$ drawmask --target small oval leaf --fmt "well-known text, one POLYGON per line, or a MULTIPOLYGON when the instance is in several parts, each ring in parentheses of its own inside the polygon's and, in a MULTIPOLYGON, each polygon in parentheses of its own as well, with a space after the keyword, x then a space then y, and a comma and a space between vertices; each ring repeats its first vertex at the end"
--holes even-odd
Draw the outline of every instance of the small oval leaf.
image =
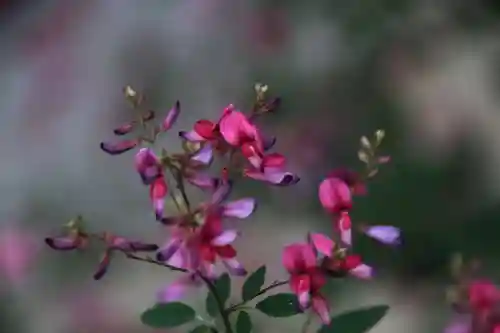
MULTIPOLYGON (((227 273, 223 273, 215 282, 214 284, 218 295, 223 304, 223 306, 230 296, 231 286, 231 281, 229 276, 227 273)), ((216 317, 218 313, 218 309, 216 300, 214 296, 209 290, 206 300, 206 310, 208 314, 212 317, 216 317)))
POLYGON ((335 333, 339 332, 360 333, 368 332, 372 328, 384 317, 389 309, 389 306, 385 305, 374 306, 345 312, 332 318, 331 324, 323 326, 317 333, 335 333))
POLYGON ((199 326, 190 331, 189 333, 217 333, 217 330, 214 328, 206 325, 203 325, 199 326))
POLYGON ((242 288, 242 298, 244 302, 250 300, 257 295, 260 291, 265 281, 266 271, 266 267, 267 266, 263 265, 250 275, 246 280, 242 288))
POLYGON ((145 325, 154 328, 168 328, 180 326, 195 319, 196 313, 190 306, 180 302, 172 302, 170 303, 158 304, 142 313, 141 318, 141 322, 145 325))
POLYGON ((247 312, 243 311, 240 311, 237 318, 236 329, 236 333, 251 333, 253 328, 253 327, 250 316, 247 312))
POLYGON ((268 297, 256 304, 256 309, 271 317, 287 317, 295 315, 302 312, 300 309, 297 298, 294 294, 288 293, 279 293, 268 297))

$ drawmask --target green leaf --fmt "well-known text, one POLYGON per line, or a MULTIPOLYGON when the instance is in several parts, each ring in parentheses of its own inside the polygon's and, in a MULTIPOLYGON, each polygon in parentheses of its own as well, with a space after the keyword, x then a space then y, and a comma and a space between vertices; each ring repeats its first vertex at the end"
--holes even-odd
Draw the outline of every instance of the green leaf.
POLYGON ((246 280, 242 288, 242 298, 244 302, 250 300, 257 295, 260 291, 265 281, 266 271, 266 267, 267 266, 263 265, 250 275, 246 280))
POLYGON ((295 315, 302 312, 300 309, 297 298, 294 294, 288 293, 280 293, 278 294, 272 295, 263 300, 256 304, 256 309, 271 317, 287 317, 295 315))
POLYGON ((386 305, 379 305, 345 312, 332 318, 331 325, 325 325, 316 333, 336 333, 340 332, 359 333, 367 332, 377 324, 386 314, 390 307, 386 305))
POLYGON ((142 313, 141 318, 141 322, 145 325, 154 328, 168 328, 180 326, 195 319, 196 312, 189 306, 183 303, 177 302, 172 302, 170 303, 158 304, 142 313))
POLYGON ((199 326, 190 331, 189 333, 217 333, 217 330, 214 328, 206 325, 203 325, 199 326))
MULTIPOLYGON (((231 285, 231 281, 229 276, 226 272, 215 281, 214 285, 218 295, 220 299, 223 304, 227 301, 230 295, 231 285)), ((209 290, 206 300, 206 309, 208 314, 212 317, 216 317, 218 313, 218 309, 216 300, 213 294, 209 290)))
POLYGON ((236 333, 251 333, 253 328, 253 327, 250 316, 247 312, 243 311, 240 311, 237 318, 236 329, 236 333))

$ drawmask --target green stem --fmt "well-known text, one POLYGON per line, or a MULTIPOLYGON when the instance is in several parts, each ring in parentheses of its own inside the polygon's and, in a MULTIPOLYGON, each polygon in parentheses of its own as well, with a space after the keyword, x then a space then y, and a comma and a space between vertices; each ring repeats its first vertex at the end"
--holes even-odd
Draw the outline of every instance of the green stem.
POLYGON ((289 283, 288 279, 283 281, 276 281, 272 283, 268 286, 263 288, 256 294, 251 298, 249 300, 243 301, 234 305, 233 305, 226 310, 228 314, 237 310, 242 306, 243 306, 254 299, 262 295, 275 288, 288 284, 289 283))
POLYGON ((198 276, 204 281, 208 288, 210 293, 213 295, 215 300, 224 325, 226 330, 226 333, 233 333, 232 327, 229 318, 229 311, 225 309, 224 304, 219 295, 214 284, 211 280, 200 273, 198 273, 198 276))

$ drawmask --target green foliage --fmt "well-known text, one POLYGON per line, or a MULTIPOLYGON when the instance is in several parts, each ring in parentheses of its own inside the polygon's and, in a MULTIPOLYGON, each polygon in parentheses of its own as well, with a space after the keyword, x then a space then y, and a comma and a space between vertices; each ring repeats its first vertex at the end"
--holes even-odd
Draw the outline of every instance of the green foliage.
POLYGON ((330 325, 325 325, 316 333, 341 333, 345 332, 350 333, 362 333, 367 332, 375 326, 386 314, 389 309, 389 307, 385 305, 381 305, 372 307, 362 308, 346 312, 336 316, 332 320, 330 325))
POLYGON ((289 293, 281 293, 269 296, 255 305, 256 309, 271 317, 287 317, 295 315, 301 312, 297 299, 296 295, 289 293))
POLYGON ((250 275, 246 280, 242 288, 242 297, 243 301, 247 301, 251 299, 257 295, 260 291, 265 281, 266 271, 266 267, 267 266, 263 265, 250 275))
POLYGON ((247 312, 243 311, 240 311, 237 318, 236 329, 236 333, 251 333, 253 328, 253 327, 250 316, 247 312))
POLYGON ((203 325, 199 326, 190 331, 189 333, 217 333, 217 330, 214 328, 206 325, 203 325))
MULTIPOLYGON (((214 283, 216 291, 220 299, 223 304, 227 301, 230 296, 231 288, 231 280, 228 274, 225 273, 219 277, 214 283)), ((212 317, 216 317, 218 313, 217 301, 213 294, 209 290, 206 300, 206 310, 208 314, 212 317)))
POLYGON ((196 315, 195 311, 189 306, 180 302, 170 302, 172 303, 157 304, 153 307, 145 311, 141 316, 141 322, 147 326, 154 328, 170 328, 179 326, 194 320, 196 315))

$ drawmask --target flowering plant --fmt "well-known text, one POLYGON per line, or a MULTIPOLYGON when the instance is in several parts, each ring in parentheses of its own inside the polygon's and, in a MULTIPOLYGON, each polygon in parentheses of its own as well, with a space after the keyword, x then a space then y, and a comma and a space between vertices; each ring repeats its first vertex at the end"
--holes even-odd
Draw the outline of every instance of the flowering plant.
MULTIPOLYGON (((113 132, 118 136, 130 135, 137 128, 141 130, 141 135, 115 143, 103 142, 99 147, 112 156, 136 149, 134 164, 140 180, 149 190, 149 196, 156 221, 170 231, 170 239, 162 245, 127 239, 108 232, 96 233, 85 229, 79 216, 66 225, 64 234, 44 239, 52 249, 63 251, 82 250, 94 241, 103 243, 103 255, 93 276, 96 281, 102 279, 109 268, 112 257, 120 254, 130 259, 160 266, 181 273, 180 279, 158 291, 155 305, 143 312, 140 318, 145 325, 156 328, 170 328, 193 322, 197 325, 191 332, 206 332, 249 333, 252 329, 252 322, 248 310, 255 309, 271 317, 287 317, 303 313, 316 314, 321 322, 320 332, 365 332, 377 323, 389 309, 386 305, 360 309, 331 318, 328 302, 320 291, 329 278, 341 278, 352 276, 361 279, 371 279, 374 271, 353 251, 352 232, 357 230, 387 245, 398 245, 400 241, 400 230, 392 226, 359 226, 354 228, 349 214, 353 206, 353 196, 366 194, 366 181, 378 174, 379 166, 388 162, 390 157, 378 155, 378 149, 384 138, 384 130, 376 130, 373 139, 363 136, 358 156, 367 168, 361 172, 339 169, 333 171, 320 183, 318 191, 319 199, 333 224, 332 236, 310 232, 304 241, 286 245, 282 254, 282 262, 287 274, 286 278, 266 285, 266 266, 262 266, 247 277, 241 291, 241 303, 227 304, 230 294, 231 276, 246 276, 247 271, 237 258, 237 252, 233 243, 240 234, 226 220, 248 218, 257 207, 255 198, 242 198, 230 201, 230 193, 239 177, 244 177, 267 183, 272 186, 294 186, 300 178, 288 169, 284 155, 270 151, 277 139, 263 135, 256 122, 261 116, 273 113, 279 107, 280 98, 267 98, 267 86, 258 83, 255 87, 256 97, 250 114, 246 115, 231 105, 225 107, 218 121, 198 120, 191 130, 179 132, 183 151, 177 154, 154 146, 158 136, 170 130, 181 112, 180 102, 176 102, 160 124, 151 124, 158 114, 145 108, 144 97, 128 86, 125 90, 125 97, 137 111, 137 119, 116 128, 113 132), (215 325, 216 321, 196 323, 201 317, 188 305, 181 301, 184 291, 188 288, 207 286, 206 310, 211 317, 220 320, 222 328, 215 325), (194 206, 187 194, 185 186, 194 186, 207 194, 207 200, 194 206), (215 158, 222 160, 223 168, 210 175, 209 168, 215 158), (267 296, 271 290, 289 284, 290 293, 279 293, 267 296), (227 273, 218 274, 214 266, 219 260, 227 269, 227 273), (168 196, 177 209, 175 213, 165 209, 168 196), (237 314, 234 328, 231 318, 237 314)), ((306 333, 314 316, 309 315, 302 331, 306 333)))

